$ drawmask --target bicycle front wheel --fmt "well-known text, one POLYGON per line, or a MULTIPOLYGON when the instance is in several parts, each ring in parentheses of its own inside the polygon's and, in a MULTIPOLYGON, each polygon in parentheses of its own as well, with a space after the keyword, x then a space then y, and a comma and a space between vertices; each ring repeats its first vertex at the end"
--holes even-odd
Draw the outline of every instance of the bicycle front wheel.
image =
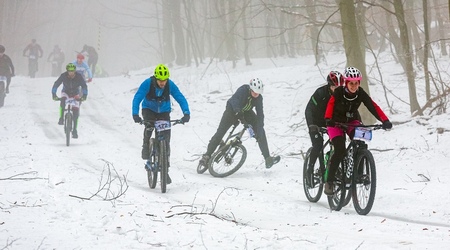
POLYGON ((72 128, 73 119, 72 114, 73 113, 69 112, 65 115, 65 124, 64 129, 65 127, 66 142, 66 146, 69 146, 70 144, 70 140, 72 128))
POLYGON ((313 202, 317 202, 321 197, 323 189, 323 185, 321 174, 319 170, 320 166, 319 157, 316 161, 313 167, 309 168, 310 158, 310 154, 312 150, 312 147, 307 151, 303 166, 303 185, 304 191, 308 201, 313 202))
POLYGON ((147 176, 148 182, 150 189, 154 189, 155 188, 157 183, 158 173, 156 165, 157 164, 155 155, 154 146, 154 138, 151 138, 149 144, 149 153, 150 159, 149 159, 151 163, 152 169, 147 169, 147 176))
POLYGON ((247 152, 245 147, 241 144, 237 144, 233 145, 226 145, 220 148, 216 152, 212 154, 211 158, 208 164, 208 168, 211 175, 215 177, 226 177, 234 173, 242 166, 245 161, 247 156, 247 152))
POLYGON ((163 140, 161 141, 159 141, 159 146, 160 154, 159 161, 160 175, 161 187, 161 191, 162 193, 166 193, 167 182, 168 170, 168 158, 167 145, 167 141, 163 140))
POLYGON ((376 169, 374 160, 373 156, 369 150, 364 149, 358 151, 358 155, 356 159, 355 166, 353 174, 352 189, 352 197, 354 206, 357 213, 361 215, 367 215, 370 211, 373 205, 375 197, 376 189, 376 169))
POLYGON ((334 181, 334 194, 331 196, 327 196, 329 205, 331 210, 340 211, 344 204, 346 195, 345 173, 343 164, 341 163, 338 168, 335 175, 336 181, 334 181))

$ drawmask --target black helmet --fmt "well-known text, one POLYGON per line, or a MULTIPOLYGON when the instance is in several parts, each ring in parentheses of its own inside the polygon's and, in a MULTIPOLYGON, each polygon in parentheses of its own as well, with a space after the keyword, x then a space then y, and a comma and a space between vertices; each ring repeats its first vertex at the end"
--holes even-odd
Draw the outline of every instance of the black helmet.
POLYGON ((5 47, 2 45, 0 45, 0 53, 4 53, 5 51, 5 47))

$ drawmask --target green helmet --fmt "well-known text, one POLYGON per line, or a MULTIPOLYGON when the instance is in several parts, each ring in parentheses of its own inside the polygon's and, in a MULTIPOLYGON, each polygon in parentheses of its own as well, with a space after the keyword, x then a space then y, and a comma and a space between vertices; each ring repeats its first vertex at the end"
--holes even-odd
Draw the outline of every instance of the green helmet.
POLYGON ((165 65, 161 64, 157 65, 154 71, 154 75, 156 79, 161 80, 167 80, 169 78, 170 74, 168 69, 165 65))
POLYGON ((66 70, 69 71, 76 71, 76 67, 73 63, 69 63, 68 65, 67 63, 66 70))

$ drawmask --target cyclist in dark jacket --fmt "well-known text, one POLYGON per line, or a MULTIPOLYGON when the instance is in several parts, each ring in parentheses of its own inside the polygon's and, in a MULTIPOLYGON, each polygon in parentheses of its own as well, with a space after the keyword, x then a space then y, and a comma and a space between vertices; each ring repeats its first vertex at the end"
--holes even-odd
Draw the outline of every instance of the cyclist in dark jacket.
POLYGON ((6 87, 5 92, 8 93, 9 93, 9 88, 11 81, 11 77, 15 76, 14 71, 14 66, 9 56, 5 54, 5 47, 2 45, 0 45, 0 76, 6 77, 6 87))
POLYGON ((269 152, 267 140, 264 127, 263 96, 262 98, 263 88, 263 84, 261 80, 257 78, 253 78, 249 83, 238 88, 237 90, 227 102, 226 108, 224 112, 216 132, 212 137, 207 147, 207 152, 202 157, 199 163, 206 167, 213 151, 214 152, 229 128, 240 121, 244 123, 248 122, 254 128, 255 136, 262 154, 265 160, 266 168, 269 168, 280 161, 280 156, 271 157, 269 152), (256 113, 251 109, 256 108, 256 113))
POLYGON ((98 60, 98 54, 94 47, 86 45, 84 45, 82 50, 80 53, 80 54, 87 53, 88 58, 88 62, 87 63, 92 72, 92 76, 91 79, 95 74, 96 67, 98 60))
MULTIPOLYGON (((345 153, 345 137, 344 133, 340 127, 335 127, 336 122, 354 125, 361 125, 357 111, 362 102, 376 119, 383 123, 383 129, 388 129, 392 128, 392 124, 382 110, 360 86, 360 82, 362 76, 359 70, 353 67, 347 67, 344 72, 344 78, 345 86, 338 87, 335 90, 327 105, 325 117, 329 137, 333 144, 334 148, 334 152, 331 156, 327 182, 325 184, 324 192, 328 195, 332 195, 334 191, 333 182, 335 179, 335 174, 338 166, 344 157, 345 153)), ((349 126, 346 132, 352 139, 354 135, 354 127, 349 126)))
MULTIPOLYGON (((169 122, 171 110, 172 110, 170 96, 172 96, 179 104, 184 115, 180 122, 185 123, 190 121, 190 112, 188 103, 186 99, 172 80, 169 79, 170 75, 168 68, 164 64, 159 64, 155 69, 153 76, 142 82, 135 95, 132 102, 132 114, 133 120, 137 123, 141 123, 142 119, 139 115, 139 109, 142 102, 142 115, 145 121, 165 120, 169 122)), ((149 158, 149 139, 152 134, 151 130, 149 134, 145 128, 144 131, 144 136, 141 157, 145 160, 149 158)), ((168 139, 170 146, 170 130, 163 131, 168 139)), ((172 183, 170 178, 168 175, 167 184, 172 183)))
POLYGON ((72 138, 78 138, 77 128, 79 113, 80 106, 79 95, 80 95, 79 88, 81 87, 83 95, 80 100, 84 101, 87 99, 88 91, 86 83, 82 75, 76 72, 76 67, 73 63, 69 63, 66 67, 66 72, 62 73, 58 79, 55 82, 52 88, 52 94, 53 100, 60 100, 60 111, 58 124, 63 126, 63 120, 66 98, 75 98, 75 104, 72 106, 73 110, 73 125, 72 138), (61 98, 58 98, 56 94, 58 88, 62 83, 63 85, 61 94, 61 98))
MULTIPOLYGON (((324 118, 325 112, 328 102, 334 91, 336 87, 344 85, 344 80, 342 74, 337 71, 331 71, 327 77, 327 85, 318 88, 311 97, 306 107, 305 111, 305 115, 313 148, 310 153, 309 169, 313 169, 315 163, 317 158, 320 154, 323 144, 323 137, 319 132, 319 128, 327 126, 324 118)), ((324 169, 323 160, 324 159, 320 159, 320 163, 321 169, 324 169)))

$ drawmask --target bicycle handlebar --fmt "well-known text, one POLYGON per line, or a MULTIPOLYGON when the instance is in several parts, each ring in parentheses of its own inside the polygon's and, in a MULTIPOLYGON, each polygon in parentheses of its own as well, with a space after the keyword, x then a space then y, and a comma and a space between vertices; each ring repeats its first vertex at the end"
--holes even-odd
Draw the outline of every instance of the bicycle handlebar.
POLYGON ((373 130, 382 129, 382 125, 380 124, 366 125, 362 124, 358 125, 345 123, 340 123, 336 122, 336 127, 346 128, 351 127, 355 128, 358 127, 369 128, 373 128, 373 130))
MULTIPOLYGON (((143 120, 143 121, 139 123, 142 125, 150 125, 155 124, 153 123, 159 120, 143 120)), ((183 124, 184 124, 181 119, 177 119, 175 120, 170 120, 168 121, 172 123, 172 125, 183 124)))

